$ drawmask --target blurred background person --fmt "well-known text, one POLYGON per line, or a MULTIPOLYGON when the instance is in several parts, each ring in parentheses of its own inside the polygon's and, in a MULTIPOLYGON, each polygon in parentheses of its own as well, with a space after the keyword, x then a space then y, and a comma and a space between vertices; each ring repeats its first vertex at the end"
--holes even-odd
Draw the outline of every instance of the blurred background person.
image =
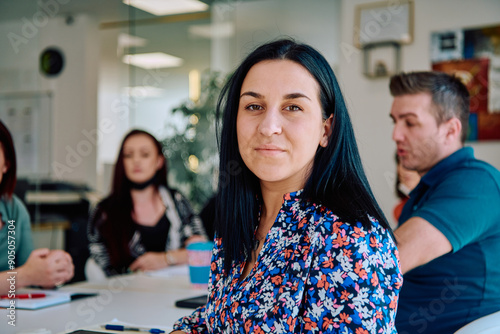
POLYGON ((15 281, 16 289, 32 285, 50 288, 65 283, 73 277, 74 268, 71 256, 63 250, 51 250, 44 248, 33 250, 33 244, 31 232, 31 223, 28 211, 20 199, 13 193, 15 188, 17 167, 15 150, 11 134, 4 124, 0 120, 0 293, 5 293, 10 290, 10 282, 15 281), (6 281, 14 276, 16 280, 6 281), (8 272, 16 272, 13 276, 8 272))
POLYGON ((393 216, 396 222, 398 222, 400 216, 403 208, 407 201, 408 201, 410 192, 416 187, 420 180, 420 176, 416 171, 410 170, 404 167, 401 163, 399 158, 396 153, 395 157, 397 168, 395 188, 396 193, 399 199, 399 203, 395 206, 393 212, 393 216))
POLYGON ((129 132, 122 141, 115 167, 111 194, 97 205, 90 218, 88 238, 91 259, 102 269, 107 276, 138 270, 154 270, 177 264, 187 263, 187 252, 184 247, 190 242, 206 240, 202 222, 194 212, 186 198, 177 191, 168 187, 167 180, 167 165, 160 142, 148 132, 136 129, 129 132))

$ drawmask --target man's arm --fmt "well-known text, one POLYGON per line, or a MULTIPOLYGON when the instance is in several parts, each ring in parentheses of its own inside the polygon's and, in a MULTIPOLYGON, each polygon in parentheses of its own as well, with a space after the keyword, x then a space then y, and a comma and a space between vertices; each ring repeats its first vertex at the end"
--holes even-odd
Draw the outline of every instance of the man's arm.
POLYGON ((412 217, 398 228, 394 232, 396 239, 398 243, 398 247, 402 272, 404 274, 412 269, 429 262, 436 258, 452 251, 452 246, 448 239, 435 227, 425 219, 418 217, 412 217))

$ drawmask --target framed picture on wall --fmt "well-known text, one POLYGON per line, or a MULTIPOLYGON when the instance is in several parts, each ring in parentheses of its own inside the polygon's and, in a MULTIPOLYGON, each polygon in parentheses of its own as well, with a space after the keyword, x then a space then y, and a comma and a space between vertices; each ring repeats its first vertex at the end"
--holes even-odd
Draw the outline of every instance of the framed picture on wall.
POLYGON ((434 62, 451 60, 456 59, 461 59, 463 54, 463 30, 459 29, 449 30, 437 32, 431 34, 431 60, 434 62))
POLYGON ((431 65, 433 70, 457 75, 467 87, 470 94, 470 106, 469 129, 467 141, 500 140, 500 48, 498 47, 500 39, 500 25, 465 29, 459 29, 431 32, 431 65))
POLYGON ((377 2, 359 5, 356 7, 355 16, 354 43, 359 49, 368 44, 395 42, 401 44, 410 44, 413 40, 414 4, 412 0, 401 0, 399 1, 389 1, 377 2))

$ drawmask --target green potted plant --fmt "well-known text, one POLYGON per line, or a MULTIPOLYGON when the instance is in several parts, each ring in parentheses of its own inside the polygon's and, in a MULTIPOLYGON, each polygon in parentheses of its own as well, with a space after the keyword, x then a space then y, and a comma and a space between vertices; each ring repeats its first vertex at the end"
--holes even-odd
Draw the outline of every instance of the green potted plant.
POLYGON ((169 130, 175 134, 163 140, 164 153, 167 157, 169 165, 169 184, 178 189, 190 200, 195 210, 199 211, 216 190, 218 163, 218 155, 215 125, 216 103, 224 81, 225 77, 219 73, 213 72, 207 72, 202 75, 200 97, 198 101, 186 101, 173 110, 173 114, 180 113, 188 121, 185 131, 181 131, 169 124, 169 130))

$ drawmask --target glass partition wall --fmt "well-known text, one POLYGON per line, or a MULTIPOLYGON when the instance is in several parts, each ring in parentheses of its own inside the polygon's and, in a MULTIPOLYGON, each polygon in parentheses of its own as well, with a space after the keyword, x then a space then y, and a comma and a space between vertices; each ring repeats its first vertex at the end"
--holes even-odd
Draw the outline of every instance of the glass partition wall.
MULTIPOLYGON (((72 256, 75 263, 75 281, 84 279, 83 269, 88 254, 86 238, 86 228, 89 211, 96 202, 108 193, 112 170, 122 137, 132 128, 140 128, 150 132, 162 141, 169 139, 184 154, 176 156, 173 149, 164 151, 173 159, 171 166, 174 175, 176 167, 182 170, 174 179, 181 179, 178 185, 189 193, 190 184, 181 180, 194 179, 198 169, 194 162, 196 157, 183 147, 193 142, 193 131, 186 137, 185 132, 196 125, 206 123, 197 121, 193 111, 200 99, 202 78, 210 67, 210 37, 202 32, 210 23, 210 10, 208 6, 191 13, 156 15, 116 0, 40 0, 19 0, 14 2, 0 1, 0 34, 4 47, 0 49, 0 118, 8 127, 14 138, 18 165, 16 194, 25 202, 31 217, 36 248, 43 247, 66 249, 72 256), (159 56, 160 64, 140 58, 147 54, 159 56), (172 112, 180 106, 185 112, 172 112)), ((200 204, 206 197, 200 197, 200 204)))
MULTIPOLYGON (((143 129, 151 133, 164 144, 164 152, 169 162, 169 183, 180 190, 189 198, 195 200, 194 206, 199 209, 212 193, 213 165, 215 146, 215 136, 207 137, 202 142, 199 137, 209 131, 213 135, 213 128, 205 115, 198 114, 199 108, 205 101, 201 101, 205 95, 207 87, 202 87, 210 78, 211 48, 211 36, 206 32, 210 29, 211 15, 208 5, 205 11, 164 16, 148 16, 130 5, 126 21, 104 22, 100 24, 101 47, 101 60, 99 70, 99 83, 98 122, 110 124, 105 134, 102 130, 102 139, 98 152, 98 173, 101 191, 105 193, 109 190, 112 172, 120 143, 126 132, 133 128, 143 129), (212 150, 203 154, 210 162, 208 167, 200 170, 200 166, 207 166, 207 162, 200 156, 207 141, 212 150), (203 179, 206 174, 202 189, 196 186, 199 179, 203 179), (211 129, 199 129, 206 126, 211 129)), ((214 121, 211 112, 210 121, 214 121)))

